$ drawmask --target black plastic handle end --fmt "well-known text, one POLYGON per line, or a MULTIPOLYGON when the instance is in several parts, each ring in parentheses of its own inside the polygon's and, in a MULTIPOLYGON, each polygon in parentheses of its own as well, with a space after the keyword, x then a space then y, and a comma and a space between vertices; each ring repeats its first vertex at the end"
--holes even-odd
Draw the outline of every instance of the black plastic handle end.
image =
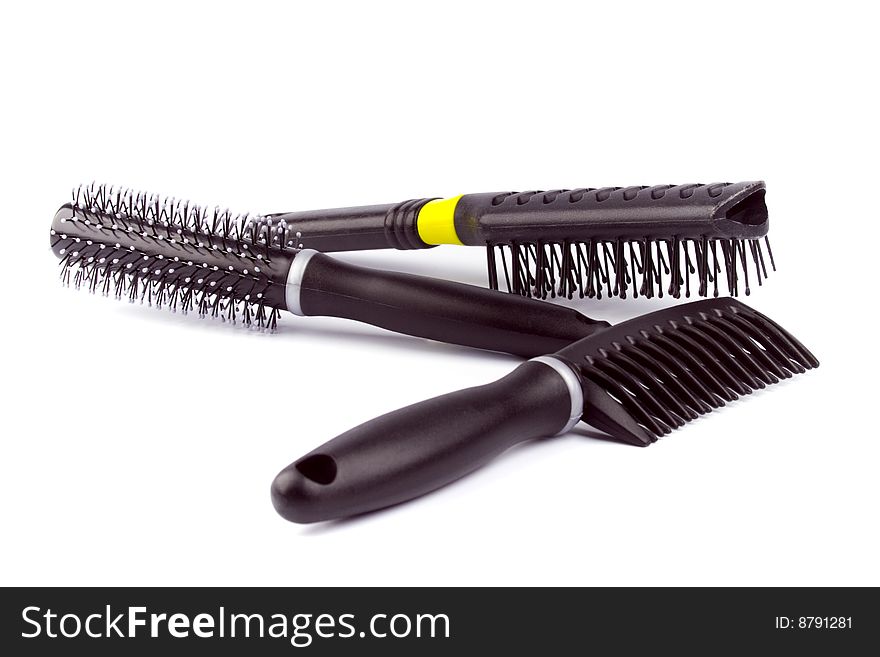
POLYGON ((350 430, 288 466, 275 477, 271 491, 274 507, 285 519, 298 523, 309 523, 356 515, 394 505, 425 494, 467 474, 518 442, 556 434, 570 424, 572 413, 571 384, 556 369, 543 363, 531 361, 523 364, 507 376, 491 384, 450 393, 384 415, 350 430))

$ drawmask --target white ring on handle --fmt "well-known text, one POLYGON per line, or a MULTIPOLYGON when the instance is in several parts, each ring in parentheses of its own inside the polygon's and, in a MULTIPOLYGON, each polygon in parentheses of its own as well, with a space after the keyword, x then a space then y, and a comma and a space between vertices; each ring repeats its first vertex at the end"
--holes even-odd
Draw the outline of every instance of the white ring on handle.
POLYGON ((312 249, 303 249, 296 254, 287 276, 285 296, 287 308, 291 313, 301 316, 305 316, 300 305, 301 285, 307 266, 311 258, 319 252, 312 249))
POLYGON ((542 356, 531 359, 529 362, 536 362, 541 363, 555 370, 563 380, 567 386, 571 402, 571 410, 568 422, 556 435, 564 434, 574 427, 580 420, 584 413, 584 398, 582 386, 577 374, 573 371, 571 367, 561 360, 553 356, 542 356))

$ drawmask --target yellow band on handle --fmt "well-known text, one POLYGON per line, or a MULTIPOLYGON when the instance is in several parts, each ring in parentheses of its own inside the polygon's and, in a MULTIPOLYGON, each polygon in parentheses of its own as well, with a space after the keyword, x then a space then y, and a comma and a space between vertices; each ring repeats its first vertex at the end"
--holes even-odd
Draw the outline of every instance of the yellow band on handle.
POLYGON ((454 224, 454 214, 457 203, 463 195, 447 199, 438 199, 430 201, 420 209, 417 219, 417 229, 419 236, 425 243, 431 245, 448 244, 463 245, 456 232, 454 224))

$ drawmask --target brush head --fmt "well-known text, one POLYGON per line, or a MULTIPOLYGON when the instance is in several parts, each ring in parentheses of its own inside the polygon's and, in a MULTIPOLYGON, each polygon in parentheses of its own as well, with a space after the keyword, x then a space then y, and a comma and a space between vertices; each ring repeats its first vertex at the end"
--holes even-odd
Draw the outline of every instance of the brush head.
POLYGON ((490 286, 531 297, 662 297, 719 296, 725 286, 728 295, 750 294, 752 284, 760 285, 775 266, 767 235, 769 225, 764 182, 752 182, 600 188, 500 194, 488 199, 463 222, 487 246, 490 286))
POLYGON ((634 444, 645 445, 696 418, 742 396, 818 366, 819 362, 796 338, 765 315, 732 298, 696 301, 662 310, 618 324, 577 342, 557 353, 558 357, 573 365, 584 380, 585 402, 584 422, 634 444))
POLYGON ((114 296, 183 312, 194 310, 201 316, 210 316, 262 329, 274 330, 279 310, 285 309, 285 283, 290 266, 300 247, 300 235, 289 230, 285 222, 248 214, 235 214, 217 207, 212 209, 185 201, 92 183, 74 188, 71 201, 60 208, 53 219, 49 244, 61 263, 61 277, 65 283, 114 296))

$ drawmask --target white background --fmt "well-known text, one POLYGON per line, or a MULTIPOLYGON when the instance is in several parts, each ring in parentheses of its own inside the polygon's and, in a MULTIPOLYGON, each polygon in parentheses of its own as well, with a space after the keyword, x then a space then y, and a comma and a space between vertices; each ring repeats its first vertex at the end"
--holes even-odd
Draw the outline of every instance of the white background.
MULTIPOLYGON (((878 585, 878 467, 876 319, 878 191, 877 17, 870 3, 567 3, 546 1, 529 3, 267 3, 7 3, 1 28, 3 257, 2 421, 0 582, 4 584, 215 585, 761 584, 878 585), (379 414, 440 393, 493 380, 515 367, 517 359, 412 339, 341 320, 284 317, 278 334, 270 336, 62 289, 48 244, 49 221, 74 184, 94 179, 256 212, 329 207, 496 190, 765 179, 778 272, 748 300, 798 335, 823 361, 820 369, 730 405, 643 450, 591 438, 582 430, 512 450, 477 473, 421 500, 354 520, 302 527, 282 521, 269 503, 269 485, 277 470, 329 438, 379 414)), ((482 250, 442 247, 429 252, 344 254, 346 260, 485 284, 482 250)), ((663 304, 613 300, 577 304, 584 313, 617 321, 663 304)))

